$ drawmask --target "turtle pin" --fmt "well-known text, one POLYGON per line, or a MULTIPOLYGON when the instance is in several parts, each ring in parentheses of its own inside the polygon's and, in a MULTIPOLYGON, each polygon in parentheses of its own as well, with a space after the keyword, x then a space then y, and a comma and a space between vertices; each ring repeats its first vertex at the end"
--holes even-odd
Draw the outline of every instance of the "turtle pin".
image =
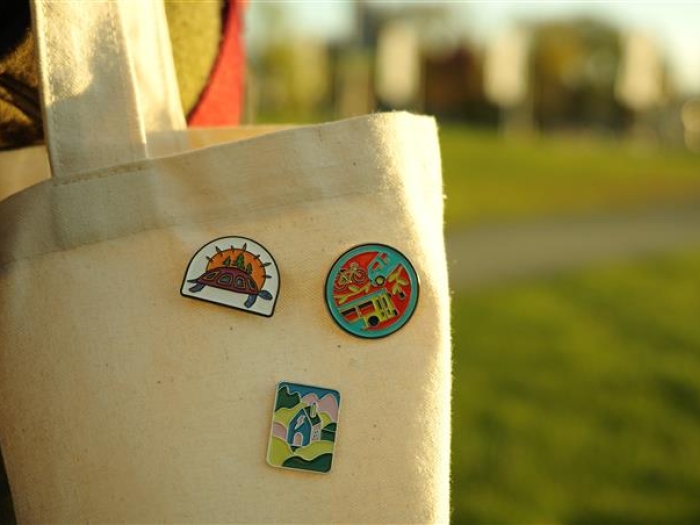
POLYGON ((188 265, 181 289, 182 295, 266 316, 272 316, 279 289, 279 273, 274 260, 267 250, 260 244, 250 239, 241 237, 223 237, 209 242, 196 253, 188 265))

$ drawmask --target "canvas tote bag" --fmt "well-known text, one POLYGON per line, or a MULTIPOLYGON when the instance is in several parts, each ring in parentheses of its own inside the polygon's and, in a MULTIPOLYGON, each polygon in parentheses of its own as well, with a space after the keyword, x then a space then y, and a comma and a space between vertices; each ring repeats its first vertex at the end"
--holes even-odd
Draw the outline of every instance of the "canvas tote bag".
MULTIPOLYGON (((447 522, 450 433, 450 353, 448 288, 442 227, 442 192, 438 143, 434 120, 404 113, 378 114, 328 124, 291 128, 254 137, 258 130, 240 130, 248 139, 235 141, 236 131, 185 133, 160 3, 32 1, 52 176, 0 201, 0 440, 19 522, 253 522, 306 523, 447 522), (340 327, 327 304, 327 277, 342 254, 368 242, 396 248, 414 268, 420 288, 413 315, 400 330, 380 338, 356 337, 340 327), (216 238, 246 237, 272 254, 278 280, 271 317, 182 296, 184 274, 202 246, 210 246, 207 257, 217 258, 216 238), (282 428, 298 429, 287 444, 294 454, 317 436, 322 424, 321 441, 333 439, 332 468, 326 473, 270 466, 270 446, 282 428), (293 384, 327 388, 324 398, 300 402, 316 394, 293 384), (273 418, 302 406, 287 427, 273 418), (192 149, 192 145, 226 140, 216 145, 192 149), (282 391, 296 397, 289 407, 282 391), (324 405, 339 402, 339 411, 324 405)), ((40 170, 39 147, 12 157, 21 165, 40 170)), ((230 261, 224 273, 254 275, 230 261)), ((246 299, 269 304, 261 289, 246 299)), ((212 291, 195 278, 184 285, 212 291)), ((26 182, 42 178, 31 172, 26 182)))

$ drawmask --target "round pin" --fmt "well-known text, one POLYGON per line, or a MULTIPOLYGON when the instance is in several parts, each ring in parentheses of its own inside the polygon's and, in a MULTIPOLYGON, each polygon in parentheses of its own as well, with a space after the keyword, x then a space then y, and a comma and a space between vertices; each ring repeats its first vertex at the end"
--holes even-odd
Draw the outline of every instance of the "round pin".
POLYGON ((409 320, 413 314, 417 304, 419 292, 419 284, 416 272, 409 260, 400 252, 394 248, 383 244, 364 244, 352 248, 339 257, 330 270, 325 284, 325 297, 327 306, 332 317, 342 329, 355 336, 365 338, 379 338, 387 336, 402 328, 409 320))

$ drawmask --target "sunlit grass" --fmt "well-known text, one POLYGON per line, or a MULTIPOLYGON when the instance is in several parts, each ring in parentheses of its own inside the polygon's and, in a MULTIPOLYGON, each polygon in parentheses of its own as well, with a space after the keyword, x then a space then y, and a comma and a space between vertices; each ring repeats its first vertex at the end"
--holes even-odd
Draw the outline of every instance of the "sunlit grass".
POLYGON ((516 285, 508 288, 456 295, 454 302, 455 355, 453 461, 453 518, 456 523, 650 523, 688 523, 700 521, 700 340, 700 252, 516 285))
POLYGON ((510 221, 524 218, 565 214, 618 211, 688 201, 700 201, 700 156, 681 150, 609 138, 565 136, 536 136, 502 137, 494 131, 481 131, 446 125, 440 127, 440 139, 447 199, 446 210, 448 227, 455 227, 487 221, 510 221))

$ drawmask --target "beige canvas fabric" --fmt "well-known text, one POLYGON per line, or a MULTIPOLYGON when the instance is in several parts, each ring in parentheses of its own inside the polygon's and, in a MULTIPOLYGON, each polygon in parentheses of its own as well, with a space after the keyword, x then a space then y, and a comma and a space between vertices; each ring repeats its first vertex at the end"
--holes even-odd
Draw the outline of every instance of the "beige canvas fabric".
MULTIPOLYGON (((49 178, 51 174, 47 150, 43 144, 30 147, 7 151, 0 153, 0 201, 11 195, 49 178)), ((189 128, 176 135, 178 141, 183 139, 184 134, 186 149, 198 149, 206 146, 252 138, 276 131, 291 129, 292 125, 257 125, 255 126, 241 126, 233 128, 222 127, 210 128, 189 128)))
POLYGON ((181 136, 174 131, 185 129, 185 123, 181 108, 162 1, 139 2, 137 9, 130 1, 100 0, 86 2, 79 0, 38 0, 31 3, 44 111, 45 131, 51 142, 50 154, 53 176, 62 178, 76 173, 178 151, 184 147, 181 136))
MULTIPOLYGON (((137 89, 141 107, 130 106, 137 123, 106 130, 116 142, 135 142, 104 153, 101 141, 76 142, 55 141, 71 122, 119 121, 105 100, 99 113, 83 104, 83 93, 101 98, 91 82, 68 102, 58 99, 45 110, 67 103, 47 129, 54 176, 0 201, 0 438, 19 522, 135 522, 414 523, 447 522, 449 509, 450 381, 449 299, 442 225, 442 194, 439 151, 434 120, 402 113, 380 114, 322 125, 291 128, 246 139, 155 158, 150 143, 143 116, 151 96, 137 89), (420 300, 411 321, 398 332, 380 340, 360 340, 341 331, 327 313, 323 293, 325 278, 336 258, 351 246, 378 241, 398 248, 411 260, 421 281, 420 300), (188 261, 202 244, 225 235, 247 236, 265 245, 277 260, 282 284, 274 316, 267 318, 181 297, 179 290, 188 261), (265 461, 276 384, 282 381, 324 386, 341 392, 342 404, 332 471, 326 475, 275 469, 265 461)), ((88 67, 95 80, 109 69, 99 61, 77 62, 71 68, 88 67)), ((80 2, 99 22, 119 7, 87 9, 100 2, 80 2)), ((202 131, 193 138, 201 144, 222 138, 202 131)), ((49 2, 37 1, 37 20, 41 15, 49 2)), ((168 145, 167 131, 160 128, 157 139, 168 145)), ((65 33, 82 39, 79 28, 65 33)), ((173 126, 176 146, 182 134, 173 126)), ((61 38, 51 44, 65 51, 61 38)))

